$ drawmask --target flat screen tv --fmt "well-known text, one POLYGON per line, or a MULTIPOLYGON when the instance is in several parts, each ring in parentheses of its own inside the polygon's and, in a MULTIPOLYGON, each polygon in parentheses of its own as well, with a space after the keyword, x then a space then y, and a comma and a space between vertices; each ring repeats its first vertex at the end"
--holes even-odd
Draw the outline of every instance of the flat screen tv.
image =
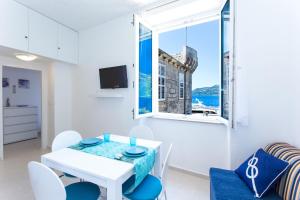
POLYGON ((103 89, 125 88, 128 88, 128 84, 127 75, 126 65, 121 65, 123 66, 119 66, 104 68, 99 69, 100 83, 100 88, 103 89))

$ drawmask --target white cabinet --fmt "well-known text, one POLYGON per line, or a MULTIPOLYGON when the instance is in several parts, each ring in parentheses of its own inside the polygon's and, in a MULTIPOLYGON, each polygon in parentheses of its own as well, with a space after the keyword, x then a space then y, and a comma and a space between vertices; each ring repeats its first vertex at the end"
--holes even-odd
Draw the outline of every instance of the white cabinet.
POLYGON ((28 47, 28 42, 27 38, 28 34, 28 9, 25 7, 19 4, 14 1, 8 0, 0 0, 0 43, 3 47, 4 46, 25 51, 27 51, 28 47))
POLYGON ((61 60, 72 63, 77 64, 78 58, 78 33, 69 28, 62 25, 59 25, 58 38, 58 58, 61 60))
POLYGON ((72 30, 58 23, 53 20, 38 13, 12 0, 0 0, 0 45, 3 46, 23 51, 58 60, 75 64, 78 64, 78 32, 72 30))
POLYGON ((57 58, 57 42, 58 28, 58 24, 54 21, 34 11, 30 10, 29 11, 29 52, 44 56, 51 58, 57 58))
POLYGON ((3 112, 3 125, 4 129, 3 133, 4 144, 6 144, 30 139, 37 138, 39 130, 38 129, 38 112, 37 107, 33 106, 31 107, 4 107, 3 112))

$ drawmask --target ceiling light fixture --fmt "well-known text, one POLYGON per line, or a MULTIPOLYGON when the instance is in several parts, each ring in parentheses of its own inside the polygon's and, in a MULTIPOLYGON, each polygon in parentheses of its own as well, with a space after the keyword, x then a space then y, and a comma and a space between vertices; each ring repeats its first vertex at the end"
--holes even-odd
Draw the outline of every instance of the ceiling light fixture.
POLYGON ((36 60, 38 57, 34 55, 30 54, 22 53, 17 53, 19 54, 15 54, 16 58, 20 59, 21 60, 29 62, 30 61, 36 60))

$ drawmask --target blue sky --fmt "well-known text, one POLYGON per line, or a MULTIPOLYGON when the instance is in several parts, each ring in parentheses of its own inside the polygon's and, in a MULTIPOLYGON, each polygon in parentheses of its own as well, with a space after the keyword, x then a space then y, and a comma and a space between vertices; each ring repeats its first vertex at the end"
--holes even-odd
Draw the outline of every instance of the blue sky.
MULTIPOLYGON (((187 32, 187 45, 197 50, 198 54, 198 66, 196 70, 193 75, 193 89, 202 87, 211 86, 219 83, 219 24, 218 20, 212 21, 188 27, 187 32)), ((172 55, 179 53, 185 44, 186 37, 185 34, 185 28, 181 28, 176 30, 162 33, 159 36, 159 47, 163 50, 172 55)))

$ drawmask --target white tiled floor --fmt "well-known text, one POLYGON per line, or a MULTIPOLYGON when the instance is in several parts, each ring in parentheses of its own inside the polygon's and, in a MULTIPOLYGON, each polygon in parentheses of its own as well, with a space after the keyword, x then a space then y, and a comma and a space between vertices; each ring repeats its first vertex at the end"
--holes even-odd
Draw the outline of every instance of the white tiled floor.
MULTIPOLYGON (((40 149, 39 140, 32 140, 8 145, 5 145, 5 160, 0 162, 0 200, 33 200, 33 194, 30 185, 28 177, 27 169, 27 165, 28 161, 34 160, 39 161, 41 153, 42 154, 47 152, 40 149)), ((170 169, 168 177, 167 188, 168 200, 209 200, 209 181, 205 179, 180 172, 180 171, 170 169)))

